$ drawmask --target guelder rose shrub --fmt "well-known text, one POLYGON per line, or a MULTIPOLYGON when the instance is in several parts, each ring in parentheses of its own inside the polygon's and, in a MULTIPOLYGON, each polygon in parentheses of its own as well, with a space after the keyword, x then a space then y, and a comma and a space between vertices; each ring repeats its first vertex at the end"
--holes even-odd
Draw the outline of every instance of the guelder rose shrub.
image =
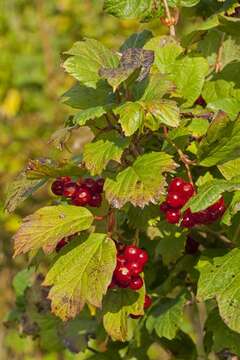
POLYGON ((82 352, 83 358, 132 359, 156 359, 156 353, 163 359, 229 359, 236 355, 240 356, 240 213, 240 58, 240 25, 238 1, 216 1, 181 0, 149 1, 105 0, 103 8, 106 12, 119 18, 136 18, 143 23, 153 19, 163 22, 167 35, 156 36, 148 30, 133 34, 116 50, 109 49, 96 40, 87 38, 74 44, 69 52, 63 68, 77 81, 63 96, 64 103, 75 109, 62 130, 61 145, 68 138, 67 134, 87 125, 94 135, 93 141, 86 144, 80 155, 61 164, 50 159, 32 160, 24 171, 9 188, 5 207, 9 211, 14 211, 18 204, 47 183, 51 184, 52 196, 47 205, 26 217, 14 237, 14 256, 29 254, 29 267, 17 274, 14 283, 17 298, 16 307, 6 322, 18 324, 23 333, 40 339, 40 346, 50 351, 82 352))

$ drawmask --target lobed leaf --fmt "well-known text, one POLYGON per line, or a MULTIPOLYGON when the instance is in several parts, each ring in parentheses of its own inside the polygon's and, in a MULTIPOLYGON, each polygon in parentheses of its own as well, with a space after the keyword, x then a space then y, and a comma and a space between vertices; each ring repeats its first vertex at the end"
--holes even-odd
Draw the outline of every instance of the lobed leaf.
POLYGON ((134 134, 137 130, 142 128, 144 123, 144 110, 140 103, 136 102, 127 102, 122 105, 118 107, 114 110, 114 114, 119 115, 119 121, 124 132, 125 136, 130 136, 134 134))
POLYGON ((115 180, 108 178, 105 183, 104 187, 106 198, 113 207, 120 208, 126 203, 130 202, 135 206, 139 206, 143 208, 146 205, 150 203, 155 203, 159 200, 160 195, 164 193, 165 179, 163 173, 168 172, 172 172, 176 166, 171 156, 163 152, 152 152, 138 157, 136 161, 130 166, 118 174, 115 180))
POLYGON ((41 248, 47 254, 51 253, 55 248, 57 244, 63 237, 72 235, 80 231, 88 229, 91 225, 93 221, 93 216, 89 210, 85 208, 68 205, 61 205, 57 206, 50 206, 39 209, 33 214, 25 218, 22 224, 14 237, 14 256, 20 255, 32 250, 37 250, 41 248))
POLYGON ((101 307, 103 295, 107 292, 108 286, 111 281, 113 272, 116 265, 116 248, 114 243, 106 234, 94 233, 89 236, 87 240, 82 243, 61 256, 57 260, 48 273, 43 285, 52 286, 49 295, 51 301, 52 311, 63 320, 74 318, 83 308, 86 302, 96 307, 101 307))
POLYGON ((135 292, 129 289, 116 289, 110 290, 104 300, 103 309, 103 322, 105 329, 110 336, 114 340, 123 341, 127 341, 131 339, 131 319, 129 319, 129 314, 138 315, 144 315, 143 305, 144 306, 145 289, 143 286, 139 291, 135 292))

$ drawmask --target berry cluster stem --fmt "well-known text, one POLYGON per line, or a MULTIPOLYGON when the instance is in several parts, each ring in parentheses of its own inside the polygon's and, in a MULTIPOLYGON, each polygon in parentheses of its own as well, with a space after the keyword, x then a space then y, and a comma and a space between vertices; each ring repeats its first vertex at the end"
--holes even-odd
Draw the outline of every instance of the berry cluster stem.
MULTIPOLYGON (((168 20, 171 21, 171 15, 167 1, 168 0, 163 0, 164 10, 165 8, 165 13, 167 17, 168 20)), ((174 25, 170 25, 169 30, 170 28, 170 35, 174 37, 176 36, 175 28, 174 25)))
POLYGON ((175 148, 178 154, 180 159, 184 165, 185 166, 189 181, 193 186, 194 184, 193 179, 190 167, 191 166, 189 165, 194 163, 190 160, 188 158, 182 151, 182 150, 178 148, 176 144, 170 139, 169 139, 168 135, 168 131, 166 127, 163 127, 164 136, 166 140, 169 144, 175 148))

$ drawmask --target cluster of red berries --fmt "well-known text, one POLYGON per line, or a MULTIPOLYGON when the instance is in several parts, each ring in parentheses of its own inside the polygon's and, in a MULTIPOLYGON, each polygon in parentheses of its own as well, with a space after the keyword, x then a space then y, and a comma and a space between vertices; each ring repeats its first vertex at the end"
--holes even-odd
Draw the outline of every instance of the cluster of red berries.
POLYGON ((204 224, 208 224, 212 223, 217 220, 222 216, 226 209, 224 199, 220 198, 216 203, 204 210, 193 214, 189 208, 184 212, 181 218, 181 209, 194 194, 195 190, 192 184, 183 180, 182 178, 174 178, 171 182, 168 189, 168 193, 166 201, 160 205, 160 210, 165 213, 166 220, 172 224, 177 224, 181 219, 181 226, 183 227, 190 228, 196 225, 204 224))
POLYGON ((121 247, 118 248, 117 259, 117 264, 113 276, 111 284, 108 286, 111 288, 118 286, 122 288, 126 288, 128 287, 135 291, 139 290, 143 285, 143 280, 140 275, 143 271, 144 267, 148 260, 148 255, 146 251, 134 245, 130 245, 121 247))
POLYGON ((71 177, 66 176, 64 177, 60 177, 55 180, 52 184, 51 189, 54 195, 63 196, 71 200, 71 204, 78 206, 86 206, 88 205, 92 207, 100 207, 102 201, 102 197, 101 193, 103 192, 104 179, 100 178, 96 180, 92 179, 93 178, 80 179, 76 182, 71 179, 71 177))

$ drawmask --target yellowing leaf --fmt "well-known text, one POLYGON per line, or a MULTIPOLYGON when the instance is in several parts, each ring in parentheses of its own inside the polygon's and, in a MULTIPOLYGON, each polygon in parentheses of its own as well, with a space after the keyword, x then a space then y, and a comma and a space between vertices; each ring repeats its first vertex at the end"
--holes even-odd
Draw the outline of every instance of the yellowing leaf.
POLYGON ((63 320, 74 318, 82 309, 86 303, 96 307, 101 307, 103 295, 107 292, 108 285, 111 281, 113 272, 116 265, 116 248, 114 242, 104 234, 92 233, 87 240, 82 243, 61 256, 54 264, 48 273, 43 284, 47 286, 53 285, 50 291, 49 296, 52 306, 52 311, 63 320))
POLYGON ((103 322, 105 329, 110 336, 113 340, 124 341, 130 340, 131 336, 131 319, 129 319, 129 314, 138 315, 144 315, 143 304, 144 306, 145 289, 143 286, 137 293, 129 289, 116 289, 110 290, 104 300, 103 311, 104 315, 103 318, 103 322))
POLYGON ((140 103, 136 102, 127 102, 125 103, 114 110, 115 114, 119 115, 119 121, 126 136, 130 136, 132 135, 139 129, 143 126, 144 118, 144 110, 140 103))
POLYGON ((14 235, 14 256, 25 253, 31 250, 39 250, 42 246, 44 253, 51 253, 55 248, 57 244, 63 237, 75 234, 80 231, 88 229, 91 225, 93 221, 93 216, 89 210, 85 208, 68 205, 61 205, 57 206, 50 206, 39 209, 33 214, 25 218, 17 233, 14 235))
POLYGON ((130 166, 118 174, 115 180, 108 178, 105 183, 104 189, 107 200, 111 203, 113 207, 120 208, 126 203, 130 202, 135 206, 143 207, 151 202, 154 203, 159 199, 160 195, 164 193, 165 179, 162 173, 173 171, 176 166, 171 156, 163 152, 152 152, 138 157, 136 161, 130 166))

